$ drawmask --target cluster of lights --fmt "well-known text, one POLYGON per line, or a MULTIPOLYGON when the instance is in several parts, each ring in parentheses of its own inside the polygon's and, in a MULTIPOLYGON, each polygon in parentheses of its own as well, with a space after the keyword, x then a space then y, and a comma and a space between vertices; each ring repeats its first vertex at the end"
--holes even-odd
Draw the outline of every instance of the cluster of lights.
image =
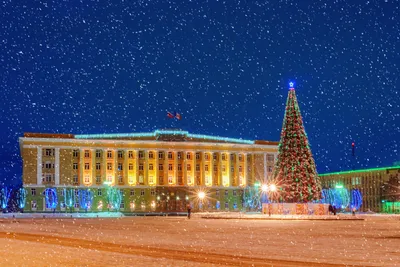
POLYGON ((1 189, 0 194, 0 200, 2 209, 6 209, 7 206, 9 201, 11 192, 13 190, 6 188, 8 187, 5 187, 1 189))
POLYGON ((84 209, 90 209, 90 208, 92 205, 93 199, 93 195, 90 189, 81 189, 79 192, 79 201, 80 207, 82 207, 84 209))
POLYGON ((57 195, 56 188, 46 188, 45 190, 45 194, 46 208, 54 209, 56 208, 58 203, 58 199, 57 195))
POLYGON ((329 204, 335 206, 335 207, 344 209, 350 207, 348 208, 359 210, 362 204, 362 196, 361 192, 357 189, 353 189, 349 191, 349 190, 340 185, 335 188, 327 189, 323 189, 322 192, 322 196, 323 196, 321 200, 322 203, 329 204))
POLYGON ((25 188, 20 188, 17 193, 18 194, 17 197, 18 206, 21 210, 22 209, 25 207, 27 192, 25 188))
POLYGON ((231 143, 254 144, 254 140, 249 140, 223 137, 206 135, 196 134, 191 134, 187 131, 175 130, 157 130, 150 133, 127 133, 105 134, 91 134, 75 135, 75 139, 100 139, 123 138, 130 138, 151 137, 155 137, 161 135, 171 135, 184 136, 188 138, 195 139, 204 139, 208 140, 221 141, 231 143))

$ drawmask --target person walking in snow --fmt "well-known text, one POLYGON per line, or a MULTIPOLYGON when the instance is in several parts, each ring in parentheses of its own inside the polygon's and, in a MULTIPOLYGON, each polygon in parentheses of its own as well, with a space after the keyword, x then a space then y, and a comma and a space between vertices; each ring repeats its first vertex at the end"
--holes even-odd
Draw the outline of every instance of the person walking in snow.
POLYGON ((187 204, 187 216, 189 220, 191 216, 191 208, 190 204, 187 204))

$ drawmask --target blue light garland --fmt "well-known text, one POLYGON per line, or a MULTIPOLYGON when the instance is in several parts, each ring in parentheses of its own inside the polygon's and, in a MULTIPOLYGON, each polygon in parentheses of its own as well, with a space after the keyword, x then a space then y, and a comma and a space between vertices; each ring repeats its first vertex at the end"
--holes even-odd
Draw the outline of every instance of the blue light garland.
POLYGON ((56 188, 46 188, 44 194, 45 192, 45 196, 46 208, 53 209, 57 208, 58 200, 56 188))
POLYGON ((75 135, 75 139, 101 139, 120 138, 151 137, 155 137, 159 135, 180 135, 184 136, 188 138, 199 139, 211 140, 228 142, 233 143, 254 144, 254 141, 250 140, 241 139, 235 138, 231 138, 215 136, 196 134, 191 134, 187 131, 173 130, 157 130, 151 133, 128 133, 106 134, 91 134, 75 135))
POLYGON ((349 191, 348 189, 344 188, 331 188, 329 189, 323 189, 322 192, 322 198, 320 202, 325 204, 329 204, 337 208, 345 209, 347 208, 359 210, 362 204, 362 196, 361 192, 357 189, 353 189, 349 191))
POLYGON ((1 189, 0 193, 0 197, 1 207, 2 209, 6 209, 9 201, 11 192, 13 190, 6 188, 8 187, 5 187, 1 189))
POLYGON ((80 189, 79 192, 79 201, 80 207, 86 210, 89 209, 92 205, 93 199, 93 195, 90 189, 80 189))
POLYGON ((17 204, 20 209, 23 209, 25 207, 26 201, 27 192, 25 188, 20 188, 17 193, 17 204))

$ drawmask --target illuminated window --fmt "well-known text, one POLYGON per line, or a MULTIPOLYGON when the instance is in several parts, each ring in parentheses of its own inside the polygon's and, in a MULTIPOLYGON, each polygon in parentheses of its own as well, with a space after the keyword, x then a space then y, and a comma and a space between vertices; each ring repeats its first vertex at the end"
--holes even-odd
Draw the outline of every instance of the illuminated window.
POLYGON ((197 172, 200 171, 200 165, 198 164, 196 164, 196 170, 197 172))
POLYGON ((31 194, 32 196, 36 196, 36 188, 31 188, 31 194))
POLYGON ((187 164, 187 171, 191 171, 191 165, 189 164, 187 164))
POLYGON ((90 170, 90 167, 89 163, 85 163, 84 168, 86 170, 90 170))
POLYGON ((113 176, 112 175, 108 175, 107 178, 107 182, 110 182, 111 183, 113 179, 113 176))
POLYGON ((168 152, 168 159, 173 159, 173 155, 172 152, 168 152))
POLYGON ((192 177, 191 176, 187 176, 187 182, 188 184, 192 184, 192 177))
POLYGON ((232 165, 230 168, 231 172, 234 172, 234 167, 232 165))
POLYGON ((178 184, 183 184, 183 181, 182 176, 178 176, 178 184))
POLYGON ((159 151, 158 154, 158 158, 160 159, 164 159, 164 152, 163 151, 159 151))
POLYGON ((89 158, 90 156, 89 150, 85 150, 84 152, 84 156, 85 158, 89 158))
POLYGON ((171 164, 169 164, 168 169, 170 171, 174 170, 173 169, 173 165, 171 164))
POLYGON ((128 151, 128 158, 133 159, 133 151, 128 151))
POLYGON ((107 163, 107 170, 112 170, 113 168, 112 167, 112 163, 107 163))
POLYGON ((235 155, 234 154, 230 154, 230 160, 233 161, 235 157, 235 155))
POLYGON ((122 171, 123 169, 123 164, 122 163, 118 163, 118 171, 122 171))
POLYGON ((208 165, 205 165, 205 171, 209 171, 209 169, 208 165))
POLYGON ((96 158, 101 158, 101 150, 96 150, 96 158))
POLYGON ((217 153, 213 153, 213 159, 216 160, 218 159, 217 153))
POLYGON ((73 163, 73 169, 76 170, 78 169, 78 163, 73 163))
POLYGON ((239 172, 242 172, 243 170, 242 166, 239 166, 239 172))
POLYGON ((112 157, 112 151, 108 150, 107 153, 107 158, 111 159, 112 157))
POLYGON ((191 160, 191 153, 189 151, 187 154, 187 159, 190 160, 191 160))
POLYGON ((173 182, 172 176, 169 176, 168 179, 168 183, 170 184, 174 183, 173 182))
POLYGON ((135 191, 136 190, 132 189, 130 191, 130 196, 135 196, 135 191))
POLYGON ((140 163, 139 166, 139 171, 143 171, 144 169, 143 163, 140 163))
POLYGON ((182 152, 178 152, 177 155, 178 159, 181 159, 182 157, 182 152))
POLYGON ((218 171, 218 167, 215 163, 214 168, 214 172, 217 172, 218 171))
POLYGON ((149 159, 154 159, 154 153, 151 151, 148 152, 149 159))
POLYGON ((243 161, 243 157, 242 154, 239 154, 239 161, 243 161))
POLYGON ((139 175, 139 184, 143 184, 144 183, 144 179, 143 175, 139 175))
POLYGON ((163 176, 159 176, 159 183, 162 184, 163 184, 163 176))
POLYGON ((224 165, 222 165, 222 171, 225 172, 226 170, 226 166, 224 165))
POLYGON ((96 183, 99 183, 97 184, 101 183, 101 176, 96 176, 96 183))
POLYGON ((101 163, 96 163, 96 170, 101 170, 101 163))
POLYGON ((89 175, 85 175, 84 177, 84 181, 85 183, 89 183, 90 181, 90 176, 89 175))
POLYGON ((163 171, 163 164, 159 164, 158 170, 161 171, 163 171))
POLYGON ((149 170, 151 170, 152 172, 153 168, 153 164, 150 163, 149 166, 149 170))
POLYGON ((154 184, 154 180, 153 176, 149 176, 149 184, 154 184))
POLYGON ((79 150, 73 150, 73 157, 75 157, 75 158, 79 156, 79 150))
POLYGON ((209 160, 209 155, 210 154, 206 153, 205 153, 204 157, 205 155, 205 160, 209 160))
POLYGON ((128 168, 129 170, 133 170, 133 164, 131 163, 129 163, 128 168))
POLYGON ((180 164, 178 164, 178 171, 181 171, 182 169, 182 165, 180 164))
POLYGON ((196 160, 200 160, 200 153, 198 151, 196 154, 196 160))
POLYGON ((123 183, 123 176, 119 175, 121 176, 118 176, 118 181, 119 183, 123 183))
POLYGON ((144 157, 144 151, 139 151, 139 159, 143 159, 144 157))
POLYGON ((226 161, 226 156, 223 152, 222 154, 222 160, 225 161, 226 161))
POLYGON ((121 159, 122 157, 123 159, 123 151, 119 150, 117 153, 117 157, 121 159))
POLYGON ((74 175, 73 178, 73 183, 78 183, 78 175, 74 175))

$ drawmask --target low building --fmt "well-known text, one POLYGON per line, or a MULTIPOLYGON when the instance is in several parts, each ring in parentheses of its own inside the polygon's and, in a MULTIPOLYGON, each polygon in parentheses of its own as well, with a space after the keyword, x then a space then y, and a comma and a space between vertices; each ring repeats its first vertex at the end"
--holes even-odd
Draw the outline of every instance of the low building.
POLYGON ((366 169, 329 173, 319 175, 321 182, 322 188, 345 188, 349 190, 354 189, 360 190, 362 197, 362 202, 361 211, 368 212, 366 211, 395 213, 400 213, 400 195, 398 194, 390 193, 396 186, 400 193, 400 166, 393 166, 395 167, 390 167, 366 169))
POLYGON ((243 188, 258 181, 262 182, 271 176, 278 149, 278 142, 236 139, 194 134, 179 130, 158 130, 148 133, 108 134, 93 134, 83 135, 61 134, 26 133, 19 140, 23 166, 23 185, 27 192, 27 203, 25 210, 29 211, 74 210, 106 211, 110 209, 119 209, 126 212, 149 211, 183 211, 190 202, 194 209, 215 210, 239 210, 242 206, 243 188), (123 197, 119 207, 110 206, 111 190, 117 188, 123 197), (206 198, 198 200, 197 191, 205 191, 206 198))

